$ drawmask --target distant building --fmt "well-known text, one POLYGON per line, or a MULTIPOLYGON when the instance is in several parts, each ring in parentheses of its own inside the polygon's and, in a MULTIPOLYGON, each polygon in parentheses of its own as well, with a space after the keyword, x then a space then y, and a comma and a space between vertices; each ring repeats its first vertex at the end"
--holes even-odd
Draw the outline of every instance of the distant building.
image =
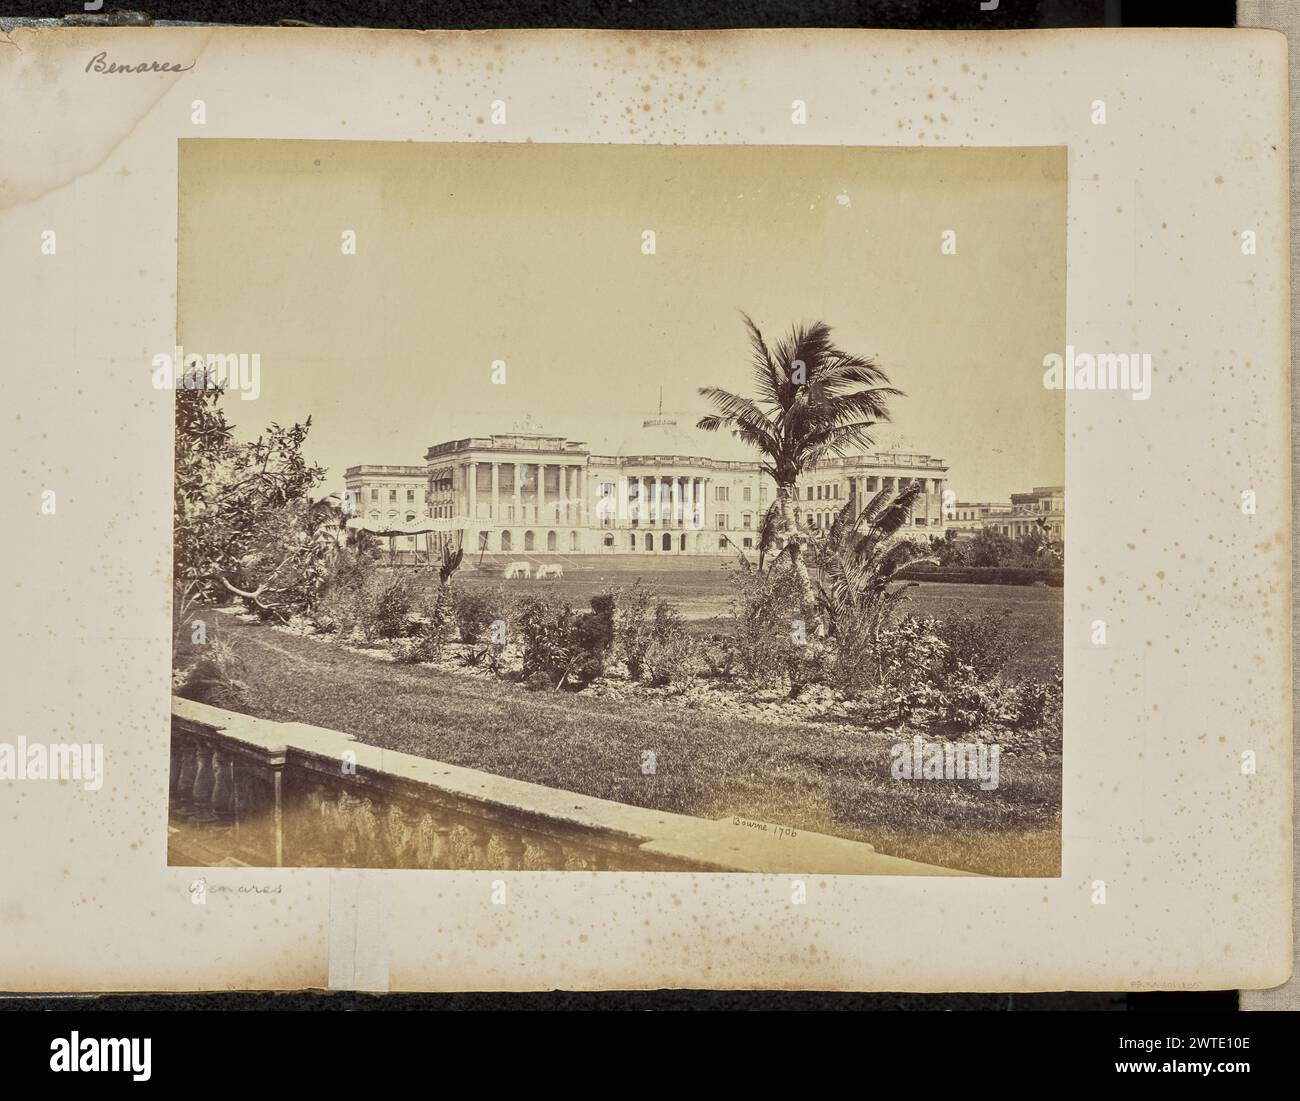
MULTIPOLYGON (((416 515, 463 522, 465 548, 492 553, 732 554, 732 545, 753 550, 763 515, 775 499, 775 485, 756 462, 709 458, 705 447, 709 438, 680 431, 671 417, 645 420, 640 434, 612 455, 593 454, 586 444, 547 434, 518 432, 446 441, 427 448, 424 467, 359 465, 346 470, 346 483, 352 507, 361 518, 379 523, 408 522, 416 515)), ((799 482, 797 507, 803 524, 826 529, 856 487, 860 501, 882 488, 898 489, 915 480, 924 484, 909 527, 942 535, 944 486, 948 469, 942 460, 915 453, 881 452, 827 459, 799 482)), ((427 536, 394 536, 397 550, 425 550, 427 536)))
POLYGON ((1012 493, 1009 502, 958 502, 954 505, 947 525, 961 533, 973 535, 977 530, 986 529, 1017 539, 1036 530, 1040 519, 1046 522, 1048 538, 1054 542, 1064 541, 1065 505, 1065 491, 1063 486, 1034 487, 1030 492, 1012 493))

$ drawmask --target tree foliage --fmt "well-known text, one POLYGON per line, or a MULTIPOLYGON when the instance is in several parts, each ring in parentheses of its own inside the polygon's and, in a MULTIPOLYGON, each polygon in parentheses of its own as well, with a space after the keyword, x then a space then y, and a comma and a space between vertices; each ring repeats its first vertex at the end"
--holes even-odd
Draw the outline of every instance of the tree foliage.
POLYGON ((301 452, 312 419, 286 427, 273 423, 252 442, 237 442, 221 405, 222 389, 216 385, 198 385, 201 379, 176 391, 174 514, 174 582, 182 620, 196 603, 240 597, 261 614, 283 617, 302 608, 318 590, 338 553, 344 514, 336 498, 311 502, 307 494, 325 478, 325 468, 307 462, 301 452))
POLYGON ((776 482, 779 528, 783 543, 780 553, 789 557, 808 603, 813 603, 813 587, 801 554, 804 539, 794 498, 797 480, 821 459, 874 445, 871 428, 890 419, 888 403, 901 392, 891 387, 884 371, 870 358, 846 352, 832 341, 830 327, 823 322, 795 325, 771 347, 751 317, 742 313, 751 346, 751 397, 713 386, 701 388, 699 392, 717 411, 700 419, 697 426, 706 431, 727 430, 760 453, 760 468, 776 482))

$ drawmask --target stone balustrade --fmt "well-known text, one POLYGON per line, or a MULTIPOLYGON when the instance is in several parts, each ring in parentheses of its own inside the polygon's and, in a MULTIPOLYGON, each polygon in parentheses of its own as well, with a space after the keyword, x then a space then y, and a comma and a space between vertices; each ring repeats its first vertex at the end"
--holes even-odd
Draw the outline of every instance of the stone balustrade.
POLYGON ((170 863, 174 865, 227 865, 509 870, 736 871, 763 873, 949 875, 968 874, 879 854, 869 844, 730 817, 714 821, 622 804, 366 745, 346 734, 298 723, 263 720, 176 697, 172 701, 170 863))

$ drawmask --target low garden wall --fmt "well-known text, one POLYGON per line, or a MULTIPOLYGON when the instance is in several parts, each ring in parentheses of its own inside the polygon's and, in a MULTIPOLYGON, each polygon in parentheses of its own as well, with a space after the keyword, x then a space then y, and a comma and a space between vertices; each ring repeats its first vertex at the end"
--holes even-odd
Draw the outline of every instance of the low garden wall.
POLYGON ((714 821, 617 803, 362 744, 346 734, 302 724, 259 719, 182 698, 173 698, 171 752, 172 864, 459 869, 701 871, 949 876, 968 874, 876 853, 870 844, 731 817, 714 821))

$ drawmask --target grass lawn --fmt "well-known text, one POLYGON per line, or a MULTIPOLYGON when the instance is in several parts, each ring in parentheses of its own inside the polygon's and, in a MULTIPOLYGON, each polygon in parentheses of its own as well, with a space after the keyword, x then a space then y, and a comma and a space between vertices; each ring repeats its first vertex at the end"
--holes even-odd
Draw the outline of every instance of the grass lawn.
MULTIPOLYGON (((972 781, 902 781, 891 779, 889 746, 915 732, 867 732, 811 723, 755 724, 666 703, 635 705, 565 693, 527 691, 517 684, 383 661, 331 643, 223 615, 214 617, 216 632, 231 644, 245 667, 238 675, 249 684, 249 713, 271 719, 300 721, 350 733, 369 744, 624 803, 712 818, 733 814, 870 842, 882 853, 994 875, 1058 876, 1061 757, 1028 752, 1002 756, 999 789, 984 792, 972 781), (641 772, 642 752, 655 751, 658 771, 649 777, 641 772)), ((178 667, 187 666, 197 653, 186 645, 177 654, 178 667)), ((1059 622, 1060 592, 1052 592, 1059 622)))

